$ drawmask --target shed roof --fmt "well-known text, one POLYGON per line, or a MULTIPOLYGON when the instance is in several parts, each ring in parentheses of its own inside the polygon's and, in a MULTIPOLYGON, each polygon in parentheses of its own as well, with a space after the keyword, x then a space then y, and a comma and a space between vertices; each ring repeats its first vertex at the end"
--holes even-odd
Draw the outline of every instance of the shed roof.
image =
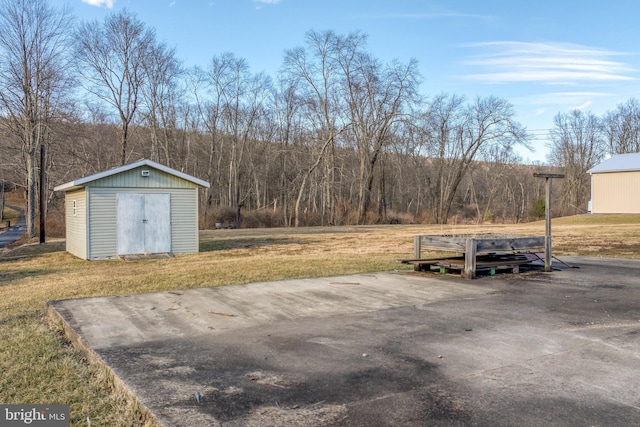
POLYGON ((630 153, 626 154, 621 154, 615 155, 601 163, 590 169, 587 173, 596 173, 619 172, 640 171, 640 153, 630 153))
POLYGON ((65 183, 55 187, 53 191, 67 191, 83 187, 94 181, 114 175, 142 166, 150 167, 180 178, 193 183, 199 186, 207 188, 209 187, 209 183, 189 175, 147 159, 142 159, 142 160, 117 167, 65 183))

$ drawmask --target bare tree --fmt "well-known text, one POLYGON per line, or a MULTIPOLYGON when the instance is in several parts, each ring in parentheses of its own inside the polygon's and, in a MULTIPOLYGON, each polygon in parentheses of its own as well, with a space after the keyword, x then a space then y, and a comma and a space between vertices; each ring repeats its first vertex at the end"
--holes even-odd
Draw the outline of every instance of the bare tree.
POLYGON ((636 98, 631 98, 625 103, 618 104, 616 109, 605 114, 602 120, 602 124, 609 147, 610 154, 619 154, 640 152, 640 103, 636 98))
POLYGON ((158 161, 162 156, 162 162, 168 166, 175 167, 171 160, 170 147, 170 132, 177 127, 177 109, 181 102, 181 96, 178 87, 183 71, 180 63, 176 56, 175 49, 168 48, 164 43, 150 45, 143 66, 145 77, 145 83, 142 87, 142 91, 145 109, 144 114, 145 120, 149 127, 151 140, 151 160, 158 161))
POLYGON ((280 185, 279 197, 281 201, 283 209, 283 221, 286 226, 290 225, 289 204, 291 190, 290 185, 293 179, 297 174, 291 163, 290 147, 300 130, 300 101, 298 98, 297 90, 298 80, 294 79, 280 78, 278 81, 273 93, 273 105, 276 124, 277 128, 276 135, 276 142, 280 147, 278 155, 278 164, 280 168, 279 186, 280 185))
POLYGON ((198 68, 191 71, 191 85, 202 122, 205 127, 209 142, 207 149, 207 175, 212 185, 206 200, 206 207, 217 204, 236 208, 236 221, 240 218, 240 209, 254 187, 249 182, 255 175, 250 156, 246 156, 248 148, 256 148, 254 143, 261 138, 263 130, 269 127, 262 126, 271 96, 271 79, 263 73, 252 74, 246 61, 230 53, 225 53, 214 57, 206 71, 198 68))
POLYGON ((478 97, 473 103, 465 104, 464 98, 454 95, 442 94, 431 100, 425 115, 425 152, 432 156, 432 173, 429 179, 429 187, 434 206, 434 215, 436 222, 443 224, 447 222, 456 193, 461 182, 480 150, 494 145, 507 146, 519 143, 524 143, 529 139, 525 129, 513 119, 514 114, 511 105, 506 100, 494 97, 478 97))
POLYGON ((586 206, 589 196, 589 178, 587 171, 602 160, 606 151, 606 146, 599 118, 590 112, 586 113, 580 110, 574 110, 565 114, 558 113, 554 118, 554 125, 549 134, 551 140, 549 158, 550 162, 564 171, 565 178, 562 182, 564 203, 562 208, 568 208, 574 213, 586 210, 586 206))
POLYGON ((492 145, 487 147, 478 155, 478 160, 469 170, 469 179, 470 193, 472 204, 476 211, 476 223, 480 224, 484 221, 494 220, 498 216, 504 220, 507 215, 506 211, 513 208, 512 203, 517 203, 516 190, 514 186, 517 175, 513 170, 519 159, 515 154, 510 144, 504 145, 492 145))
POLYGON ((155 41, 155 33, 128 11, 124 10, 120 12, 108 15, 103 22, 95 21, 81 24, 76 35, 77 44, 76 53, 77 64, 87 90, 101 100, 114 108, 120 121, 120 131, 121 164, 126 163, 128 155, 128 144, 130 133, 130 128, 136 117, 141 95, 141 90, 146 78, 144 66, 155 41))
POLYGON ((364 39, 351 36, 342 44, 350 47, 338 51, 340 64, 343 72, 345 97, 348 108, 346 114, 353 125, 348 134, 353 137, 359 156, 359 189, 358 214, 359 222, 363 224, 371 203, 373 185, 376 178, 377 166, 384 148, 391 142, 394 126, 410 112, 410 107, 418 102, 417 90, 419 75, 416 61, 412 60, 406 66, 396 62, 385 65, 368 53, 362 51, 364 39))
POLYGON ((340 66, 338 60, 339 50, 353 46, 353 43, 347 43, 345 39, 331 31, 319 32, 311 31, 306 34, 306 47, 300 47, 286 51, 284 61, 284 73, 292 79, 299 81, 298 89, 309 130, 316 142, 315 159, 302 175, 295 204, 295 227, 299 226, 301 205, 307 183, 314 172, 327 158, 329 152, 328 171, 329 175, 327 183, 330 193, 325 199, 329 213, 329 222, 333 224, 335 179, 334 174, 335 150, 336 138, 350 125, 340 114, 344 105, 340 90, 340 66))
POLYGON ((35 236, 35 220, 37 184, 37 154, 41 144, 46 144, 50 134, 50 124, 66 104, 69 88, 72 84, 68 67, 68 58, 66 54, 69 44, 71 17, 66 9, 53 9, 46 0, 1 0, 0 5, 0 109, 7 120, 2 121, 20 141, 25 171, 27 199, 27 229, 30 237, 35 236))

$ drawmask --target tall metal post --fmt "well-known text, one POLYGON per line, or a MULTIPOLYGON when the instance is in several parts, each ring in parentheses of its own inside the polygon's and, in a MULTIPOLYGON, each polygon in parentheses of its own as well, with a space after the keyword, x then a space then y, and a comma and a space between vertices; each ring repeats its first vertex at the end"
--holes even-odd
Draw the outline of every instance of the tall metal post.
POLYGON ((552 212, 551 205, 552 183, 552 178, 564 178, 564 174, 555 174, 533 173, 534 177, 545 178, 545 246, 544 261, 545 265, 544 270, 546 272, 552 272, 552 239, 551 226, 552 212))

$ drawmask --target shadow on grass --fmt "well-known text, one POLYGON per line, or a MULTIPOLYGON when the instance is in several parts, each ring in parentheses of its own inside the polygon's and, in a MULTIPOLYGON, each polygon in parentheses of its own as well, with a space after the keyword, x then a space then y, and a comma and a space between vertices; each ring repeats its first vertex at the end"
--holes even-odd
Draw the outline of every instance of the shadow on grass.
POLYGON ((200 252, 209 252, 238 249, 246 249, 272 246, 275 245, 283 245, 294 244, 305 245, 310 243, 309 240, 289 238, 248 237, 243 238, 209 239, 202 239, 200 242, 200 252))
POLYGON ((26 244, 12 248, 0 253, 0 262, 5 261, 13 261, 21 259, 37 257, 39 255, 57 252, 65 252, 65 241, 57 241, 55 242, 49 242, 42 244, 26 244))
POLYGON ((31 278, 60 274, 63 270, 58 269, 54 268, 43 268, 41 269, 21 269, 14 271, 0 273, 0 287, 8 286, 12 284, 17 281, 24 279, 28 277, 31 278))

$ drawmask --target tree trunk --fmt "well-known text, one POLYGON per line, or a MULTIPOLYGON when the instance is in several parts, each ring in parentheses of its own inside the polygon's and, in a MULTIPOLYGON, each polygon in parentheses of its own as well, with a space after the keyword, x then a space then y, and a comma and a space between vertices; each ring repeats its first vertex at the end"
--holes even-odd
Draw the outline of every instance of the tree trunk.
POLYGON ((35 148, 29 150, 27 157, 27 210, 26 223, 28 236, 31 238, 35 236, 36 208, 36 186, 37 182, 36 175, 36 161, 35 148))
POLYGON ((298 194, 296 201, 295 208, 295 228, 299 227, 300 207, 305 188, 309 177, 318 166, 324 158, 324 154, 326 150, 330 143, 332 143, 334 136, 332 136, 327 139, 323 145, 316 161, 307 171, 304 176, 299 189, 298 194))
POLYGON ((128 123, 124 122, 122 124, 121 146, 121 165, 122 165, 126 164, 127 156, 127 151, 128 129, 128 123))

